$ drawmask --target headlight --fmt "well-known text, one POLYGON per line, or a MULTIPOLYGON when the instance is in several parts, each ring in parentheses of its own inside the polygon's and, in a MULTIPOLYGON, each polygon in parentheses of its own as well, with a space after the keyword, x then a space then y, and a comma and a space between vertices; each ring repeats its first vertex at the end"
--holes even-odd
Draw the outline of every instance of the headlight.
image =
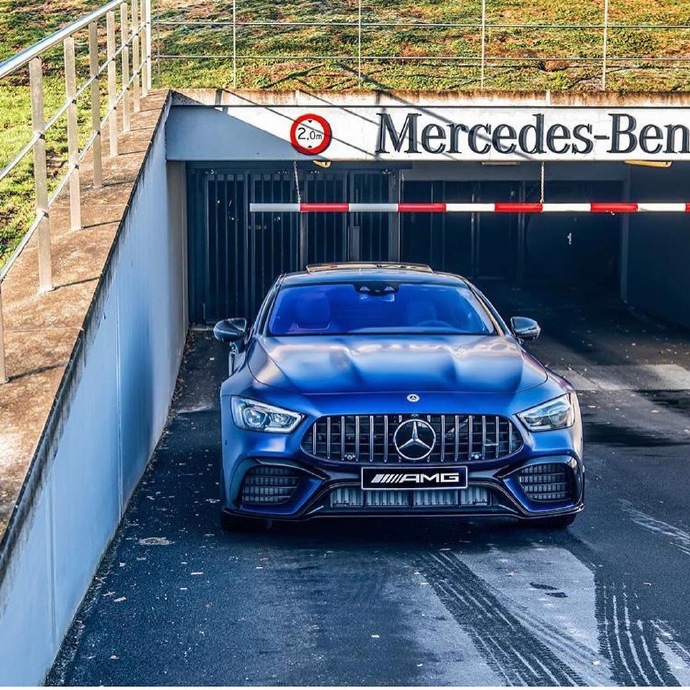
POLYGON ((294 430, 303 418, 301 414, 249 399, 233 396, 231 401, 233 420, 240 429, 278 433, 289 433, 294 430))
POLYGON ((572 398, 575 394, 569 393, 529 409, 518 414, 518 416, 528 429, 533 432, 562 429, 574 425, 576 414, 576 404, 572 398))

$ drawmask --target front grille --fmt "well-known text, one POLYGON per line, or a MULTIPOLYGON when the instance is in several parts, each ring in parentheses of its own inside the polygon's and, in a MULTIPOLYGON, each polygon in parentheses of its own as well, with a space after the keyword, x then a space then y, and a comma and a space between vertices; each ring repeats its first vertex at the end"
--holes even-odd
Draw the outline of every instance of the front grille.
POLYGON ((392 438, 398 426, 406 420, 415 419, 426 421, 433 427, 436 437, 433 452, 421 462, 463 462, 501 459, 513 454, 522 447, 523 442, 519 432, 509 419, 499 416, 477 415, 349 415, 319 418, 309 429, 302 440, 302 450, 308 454, 319 459, 343 462, 412 462, 398 454, 392 438))
POLYGON ((521 471, 518 475, 519 482, 526 494, 530 499, 538 502, 571 500, 574 492, 574 476, 571 467, 565 464, 553 463, 545 463, 530 466, 521 471))
POLYGON ((287 467, 265 466, 256 466, 247 472, 242 486, 241 501, 246 504, 280 504, 289 501, 299 484, 301 476, 296 470, 287 467))
POLYGON ((464 490, 418 490, 364 491, 360 488, 350 487, 344 487, 333 490, 329 497, 329 507, 333 509, 362 508, 405 508, 418 509, 438 507, 487 507, 493 504, 492 494, 486 489, 482 487, 470 487, 464 490))

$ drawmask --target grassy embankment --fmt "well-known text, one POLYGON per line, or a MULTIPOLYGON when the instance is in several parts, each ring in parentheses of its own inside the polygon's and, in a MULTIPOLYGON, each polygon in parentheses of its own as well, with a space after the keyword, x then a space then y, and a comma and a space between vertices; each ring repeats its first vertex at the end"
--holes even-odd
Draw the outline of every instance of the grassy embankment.
MULTIPOLYGON (((37 42, 82 14, 92 10, 102 4, 97 0, 48 0, 42 3, 31 0, 0 0, 0 61, 4 61, 21 50, 37 42)), ((28 229, 34 216, 32 159, 30 154, 11 175, 0 183, 0 266, 28 229)), ((24 68, 0 83, 0 168, 4 167, 30 139, 32 135, 28 69, 24 68)), ((45 62, 45 106, 46 120, 64 103, 64 83, 62 79, 62 47, 48 53, 45 62)), ((46 136, 48 164, 53 186, 66 162, 66 145, 65 124, 64 117, 46 136)), ((88 105, 85 97, 80 100, 80 140, 83 145, 88 137, 88 105)), ((85 34, 77 50, 79 67, 83 76, 86 63, 85 34)))
MULTIPOLYGON (((481 35, 477 27, 367 27, 367 21, 477 25, 481 17, 481 0, 365 0, 363 6, 364 26, 362 37, 364 78, 360 86, 357 75, 357 27, 280 26, 280 22, 356 22, 358 0, 283 0, 237 0, 238 21, 265 21, 267 26, 238 29, 238 87, 257 89, 339 89, 364 88, 446 90, 479 89, 480 73, 478 64, 424 59, 430 56, 476 59, 480 55, 481 35), (352 56, 348 59, 285 59, 296 55, 352 56), (247 59, 248 55, 268 55, 279 59, 247 59), (392 55, 417 59, 407 61, 389 60, 392 55)), ((602 28, 563 28, 559 30, 504 26, 514 24, 602 25, 604 0, 488 0, 487 59, 485 88, 497 90, 600 90, 601 82, 602 28), (573 58, 594 58, 590 63, 573 58)), ((609 57, 639 57, 636 63, 610 62, 607 87, 619 91, 680 91, 690 89, 687 69, 650 60, 655 57, 690 58, 690 30, 612 28, 609 33, 609 57)), ((45 36, 77 16, 102 4, 97 0, 0 0, 0 61, 45 36)), ((18 172, 0 186, 0 263, 24 232, 32 218, 31 165, 28 159, 18 172)), ((0 167, 6 163, 30 136, 27 76, 25 71, 0 86, 0 167)), ((154 31, 154 55, 186 53, 229 56, 232 52, 232 27, 162 27, 154 31)), ((154 83, 161 86, 233 87, 232 60, 224 57, 199 60, 162 60, 154 70, 154 83)), ((611 24, 690 25, 690 0, 663 3, 640 0, 610 0, 611 24)), ((230 21, 233 0, 154 0, 154 14, 165 20, 230 21)), ((62 83, 59 77, 60 49, 47 73, 46 112, 53 112, 62 101, 62 83)), ((52 173, 58 172, 65 161, 64 134, 54 133, 47 138, 52 173)), ((84 141, 87 135, 86 102, 83 98, 81 137, 84 141)), ((84 36, 79 47, 82 65, 85 57, 84 36)))
MULTIPOLYGON (((601 83, 602 29, 509 27, 516 24, 602 25, 604 0, 488 0, 486 42, 487 69, 485 87, 490 89, 553 90, 599 90, 601 83), (593 58, 592 62, 578 62, 572 58, 593 58)), ((396 22, 477 25, 481 20, 481 0, 365 0, 363 7, 364 88, 442 90, 480 88, 480 66, 422 59, 426 56, 477 59, 481 52, 481 33, 476 27, 366 27, 367 22, 396 22), (405 56, 415 61, 371 60, 372 56, 405 56)), ((238 66, 238 87, 274 89, 345 89, 357 87, 357 27, 281 27, 279 22, 352 22, 357 20, 357 0, 309 0, 275 3, 264 0, 237 0, 238 21, 268 21, 268 26, 239 28, 237 38, 238 55, 351 55, 350 60, 308 60, 288 62, 240 59, 238 66)), ((614 90, 641 91, 687 90, 690 86, 686 69, 664 67, 646 58, 659 57, 677 58, 690 57, 690 1, 648 2, 641 0, 610 0, 610 24, 689 25, 685 30, 610 28, 608 56, 640 58, 642 62, 610 64, 607 87, 614 90)), ((191 27, 160 27, 162 54, 232 54, 231 27, 191 27)), ((232 86, 232 65, 229 59, 165 60, 161 67, 161 83, 172 86, 198 85, 211 87, 232 86)), ((232 0, 187 0, 182 11, 177 0, 159 2, 157 14, 164 19, 183 18, 196 21, 232 21, 232 0)))

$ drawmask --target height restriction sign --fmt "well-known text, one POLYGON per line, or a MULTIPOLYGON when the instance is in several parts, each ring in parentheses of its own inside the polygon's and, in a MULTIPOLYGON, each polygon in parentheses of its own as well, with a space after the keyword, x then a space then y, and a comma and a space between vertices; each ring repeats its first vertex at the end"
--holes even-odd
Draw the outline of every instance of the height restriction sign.
POLYGON ((321 116, 313 114, 305 114, 295 119, 290 130, 290 140, 294 149, 300 153, 310 155, 317 155, 325 151, 332 141, 332 131, 330 125, 326 119, 321 116))

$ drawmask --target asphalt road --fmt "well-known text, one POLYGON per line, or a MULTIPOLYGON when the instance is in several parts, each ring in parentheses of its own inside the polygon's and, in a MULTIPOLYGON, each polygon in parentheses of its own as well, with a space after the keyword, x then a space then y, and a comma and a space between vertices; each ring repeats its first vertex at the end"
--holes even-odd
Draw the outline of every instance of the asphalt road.
POLYGON ((579 389, 586 424, 587 508, 571 528, 562 532, 543 531, 500 521, 422 520, 329 521, 277 526, 259 533, 227 535, 219 531, 217 498, 220 452, 217 389, 226 369, 225 350, 205 333, 191 333, 169 424, 49 676, 48 684, 109 685, 574 685, 690 685, 690 333, 633 316, 612 301, 583 295, 528 292, 490 284, 482 286, 506 316, 517 312, 540 319, 544 335, 531 349, 547 364, 569 376, 579 389))

